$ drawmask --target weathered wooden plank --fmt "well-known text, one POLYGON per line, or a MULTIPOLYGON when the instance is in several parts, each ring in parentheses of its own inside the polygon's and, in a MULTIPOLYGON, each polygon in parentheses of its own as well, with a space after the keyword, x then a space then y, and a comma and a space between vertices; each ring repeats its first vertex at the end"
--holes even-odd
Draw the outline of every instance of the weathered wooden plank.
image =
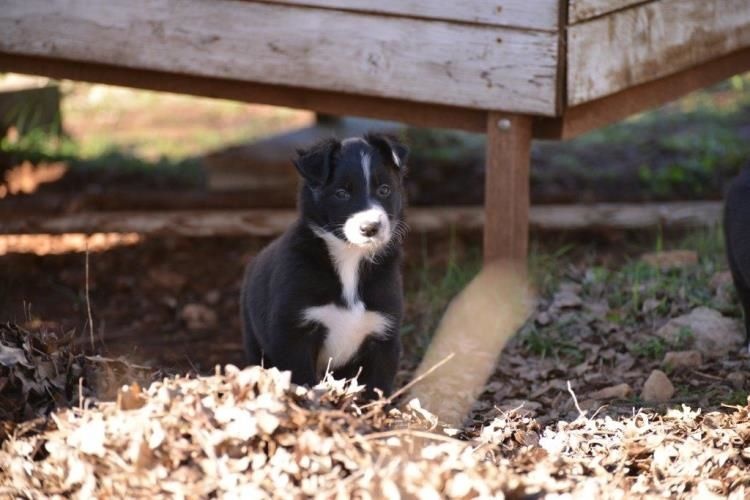
POLYGON ((550 31, 558 31, 560 0, 536 0, 532 2, 525 0, 456 0, 447 2, 430 0, 380 0, 376 2, 369 0, 262 0, 272 3, 329 8, 333 9, 375 13, 421 18, 454 21, 550 31))
POLYGON ((595 17, 626 8, 633 5, 644 2, 644 0, 569 0, 568 9, 568 24, 573 24, 595 17))
POLYGON ((184 75, 144 69, 134 69, 112 65, 0 53, 0 70, 40 75, 58 79, 67 79, 208 97, 304 109, 339 115, 358 116, 399 121, 417 126, 452 128, 484 133, 486 125, 486 114, 483 110, 377 97, 363 96, 289 86, 283 86, 191 75, 184 75))
MULTIPOLYGON (((252 235, 257 236, 276 236, 285 230, 297 216, 297 211, 289 209, 253 209, 249 210, 156 211, 131 211, 91 212, 50 216, 46 215, 27 216, 0 219, 0 234, 46 234, 110 232, 115 233, 138 233, 148 235, 210 236, 252 235)), ((645 203, 631 204, 609 203, 585 205, 550 205, 532 206, 529 212, 530 229, 550 231, 568 231, 627 230, 652 228, 677 229, 696 227, 712 227, 721 222, 722 202, 676 202, 672 203, 645 203)), ((481 207, 449 207, 411 208, 408 213, 408 221, 412 232, 435 232, 456 228, 462 231, 477 231, 482 229, 486 211, 481 207)))
POLYGON ((658 79, 637 85, 607 96, 566 109, 563 118, 549 118, 539 117, 534 124, 534 137, 544 139, 569 139, 590 131, 622 120, 630 116, 665 104, 680 98, 689 93, 712 85, 744 71, 750 71, 750 47, 658 79))
POLYGON ((568 31, 568 85, 567 98, 568 106, 573 106, 614 93, 632 86, 659 78, 750 46, 750 3, 746 0, 659 0, 570 27, 568 31))
POLYGON ((393 98, 482 109, 505 109, 516 112, 549 115, 556 114, 557 36, 553 33, 372 15, 227 0, 202 1, 169 0, 32 2, 24 0, 6 0, 0 10, 0 52, 93 62, 185 74, 393 98))

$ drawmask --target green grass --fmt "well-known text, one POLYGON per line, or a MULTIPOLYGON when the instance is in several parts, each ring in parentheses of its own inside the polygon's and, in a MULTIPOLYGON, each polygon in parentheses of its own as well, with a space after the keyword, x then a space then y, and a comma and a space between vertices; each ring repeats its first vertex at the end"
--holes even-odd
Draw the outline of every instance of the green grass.
POLYGON ((124 150, 112 147, 94 152, 82 152, 80 145, 69 138, 35 130, 15 140, 5 137, 0 140, 0 152, 10 160, 10 164, 17 164, 27 160, 35 164, 42 162, 66 162, 72 170, 84 176, 89 172, 106 172, 118 178, 123 178, 131 175, 140 176, 147 176, 151 183, 187 186, 197 186, 204 183, 204 175, 197 159, 175 159, 164 156, 154 160, 148 160, 124 150))

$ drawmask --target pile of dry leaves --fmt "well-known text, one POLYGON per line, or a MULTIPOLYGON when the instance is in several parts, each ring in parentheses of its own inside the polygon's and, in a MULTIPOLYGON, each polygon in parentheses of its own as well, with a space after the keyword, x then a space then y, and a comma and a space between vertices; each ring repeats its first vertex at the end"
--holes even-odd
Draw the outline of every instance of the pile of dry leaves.
POLYGON ((462 498, 497 495, 513 497, 561 493, 615 497, 637 494, 708 497, 713 494, 744 498, 750 491, 750 407, 738 407, 705 415, 685 407, 659 415, 639 412, 627 417, 579 417, 571 422, 561 421, 544 428, 521 411, 501 412, 477 433, 444 427, 414 399, 396 408, 381 402, 360 407, 354 397, 362 389, 355 381, 326 380, 311 391, 291 384, 288 373, 254 367, 241 370, 230 365, 213 376, 165 378, 142 391, 137 384, 122 388, 115 403, 99 403, 90 408, 71 408, 53 413, 44 430, 15 434, 3 442, 0 458, 0 494, 27 497, 191 497, 296 498, 304 496, 335 497, 377 497, 462 498))
POLYGON ((24 326, 13 323, 0 324, 0 442, 5 439, 18 423, 45 416, 53 409, 82 404, 86 398, 112 398, 124 381, 150 382, 158 373, 150 368, 134 365, 123 360, 84 355, 75 345, 75 331, 60 333, 40 322, 24 326))

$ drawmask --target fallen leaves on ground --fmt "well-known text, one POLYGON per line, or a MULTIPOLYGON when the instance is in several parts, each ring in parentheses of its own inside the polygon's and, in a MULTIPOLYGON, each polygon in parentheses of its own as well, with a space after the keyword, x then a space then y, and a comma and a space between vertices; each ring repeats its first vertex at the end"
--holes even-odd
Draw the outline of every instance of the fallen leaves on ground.
POLYGON ((703 498, 711 494, 742 498, 750 491, 750 407, 742 406, 706 414, 683 406, 660 415, 643 411, 619 418, 583 416, 544 427, 522 411, 496 412, 496 417, 481 429, 456 440, 457 429, 445 428, 414 399, 398 409, 381 403, 359 406, 354 397, 363 389, 355 382, 329 379, 310 390, 291 385, 289 373, 255 367, 242 370, 230 365, 213 376, 165 378, 142 391, 131 386, 122 390, 143 399, 137 404, 100 403, 88 409, 71 408, 55 412, 43 432, 6 439, 0 452, 0 494, 27 497, 219 497, 320 498, 383 497, 454 498, 556 494, 622 497, 638 494, 703 498))
POLYGON ((8 430, 20 422, 47 415, 54 408, 83 404, 84 400, 95 396, 99 398, 114 397, 122 383, 131 381, 150 382, 158 371, 117 359, 112 359, 100 356, 87 356, 74 347, 75 331, 57 332, 42 324, 27 328, 13 323, 0 324, 0 422, 4 423, 0 431, 0 442, 7 437, 8 430))

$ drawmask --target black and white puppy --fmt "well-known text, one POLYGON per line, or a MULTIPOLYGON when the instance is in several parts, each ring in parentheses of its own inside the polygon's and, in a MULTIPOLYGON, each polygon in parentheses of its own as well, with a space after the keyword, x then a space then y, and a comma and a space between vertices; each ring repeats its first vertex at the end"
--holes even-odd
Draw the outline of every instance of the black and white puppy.
POLYGON ((285 233, 260 252, 247 268, 242 289, 241 310, 245 347, 249 362, 291 371, 293 383, 313 385, 330 369, 337 378, 350 378, 360 373, 358 380, 367 386, 367 397, 374 397, 376 388, 386 394, 391 393, 401 351, 400 328, 402 313, 401 240, 405 232, 404 215, 405 198, 403 185, 407 148, 389 136, 372 134, 340 141, 328 139, 298 153, 295 164, 304 181, 299 196, 300 217, 285 233))
POLYGON ((750 335, 750 166, 747 166, 731 184, 726 197, 724 220, 724 229, 726 241, 726 248, 729 265, 738 296, 743 307, 746 327, 746 335, 750 335))

